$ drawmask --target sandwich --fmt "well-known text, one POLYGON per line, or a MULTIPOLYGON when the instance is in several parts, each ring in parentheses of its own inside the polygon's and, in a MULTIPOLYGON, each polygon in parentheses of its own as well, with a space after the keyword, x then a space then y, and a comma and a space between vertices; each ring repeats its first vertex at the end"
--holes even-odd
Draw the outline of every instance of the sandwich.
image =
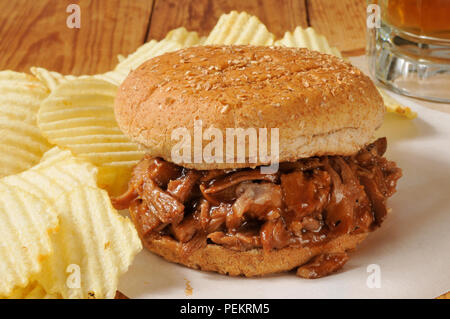
POLYGON ((147 154, 134 168, 126 193, 111 200, 117 209, 128 209, 145 247, 169 261, 197 269, 235 276, 258 276, 295 270, 298 276, 305 278, 319 278, 337 271, 347 262, 349 253, 374 230, 380 226, 388 213, 386 200, 395 193, 397 180, 401 177, 401 170, 384 156, 387 145, 386 138, 374 139, 374 132, 382 124, 385 108, 381 97, 371 80, 359 70, 340 58, 305 49, 276 47, 234 46, 199 46, 180 50, 152 58, 130 73, 120 86, 115 101, 115 115, 120 128, 132 140, 140 144, 147 154))

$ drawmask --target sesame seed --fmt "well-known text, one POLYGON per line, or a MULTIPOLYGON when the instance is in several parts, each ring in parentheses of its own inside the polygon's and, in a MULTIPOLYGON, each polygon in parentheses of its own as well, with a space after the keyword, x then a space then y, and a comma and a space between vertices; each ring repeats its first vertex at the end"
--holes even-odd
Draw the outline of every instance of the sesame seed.
POLYGON ((223 114, 228 110, 229 106, 228 104, 227 104, 223 106, 220 112, 223 114))

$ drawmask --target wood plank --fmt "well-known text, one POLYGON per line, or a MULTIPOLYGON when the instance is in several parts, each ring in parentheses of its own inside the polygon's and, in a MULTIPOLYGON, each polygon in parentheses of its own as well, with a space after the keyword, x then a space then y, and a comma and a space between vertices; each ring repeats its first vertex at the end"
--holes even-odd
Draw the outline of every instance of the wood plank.
POLYGON ((285 31, 292 30, 299 25, 306 27, 307 23, 305 0, 193 0, 155 0, 149 32, 147 40, 154 39, 160 40, 165 37, 168 31, 183 26, 191 31, 197 31, 201 35, 207 35, 212 29, 220 16, 233 10, 240 11, 244 11, 256 16, 266 25, 268 29, 278 37, 282 37, 285 31))
POLYGON ((366 0, 307 0, 307 5, 309 21, 310 25, 316 29, 320 33, 326 36, 331 45, 336 47, 348 55, 359 55, 364 53, 365 44, 366 40, 365 36, 366 24, 366 0))
POLYGON ((71 29, 67 27, 66 20, 69 15, 66 11, 68 5, 78 1, 68 0, 34 0, 0 1, 0 69, 11 69, 19 71, 28 71, 31 66, 40 66, 63 73, 82 74, 90 74, 104 72, 113 68, 117 63, 117 54, 127 54, 133 51, 144 42, 149 24, 153 0, 108 0, 82 1, 78 2, 81 8, 81 29, 71 29))

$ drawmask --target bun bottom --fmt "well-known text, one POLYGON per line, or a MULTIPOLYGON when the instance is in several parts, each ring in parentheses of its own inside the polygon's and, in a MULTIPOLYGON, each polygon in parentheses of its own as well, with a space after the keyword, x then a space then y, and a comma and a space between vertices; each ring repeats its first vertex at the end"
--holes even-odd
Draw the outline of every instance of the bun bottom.
POLYGON ((205 247, 194 251, 189 257, 185 257, 182 252, 182 245, 177 241, 167 236, 145 240, 143 242, 146 248, 169 261, 184 265, 190 268, 221 273, 232 276, 237 276, 242 275, 247 277, 260 276, 289 271, 306 263, 312 258, 318 255, 326 253, 340 253, 352 250, 367 237, 367 233, 360 233, 362 234, 346 235, 338 237, 324 244, 310 247, 287 247, 282 249, 265 252, 261 249, 254 249, 247 251, 236 251, 213 244, 209 244, 205 247))

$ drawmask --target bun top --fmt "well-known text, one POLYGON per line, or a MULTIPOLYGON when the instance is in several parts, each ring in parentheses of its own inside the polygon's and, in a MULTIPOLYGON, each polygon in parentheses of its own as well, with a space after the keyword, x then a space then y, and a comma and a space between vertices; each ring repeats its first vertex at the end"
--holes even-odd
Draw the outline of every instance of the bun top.
POLYGON ((120 128, 133 140, 143 145, 152 156, 157 156, 190 168, 203 169, 250 167, 271 163, 266 159, 252 159, 249 151, 253 146, 249 145, 250 138, 245 139, 245 163, 237 163, 237 151, 230 155, 235 157, 227 163, 203 160, 194 162, 195 141, 194 134, 194 121, 202 120, 203 138, 200 142, 203 150, 214 138, 207 140, 206 130, 211 127, 219 129, 223 135, 223 150, 225 146, 226 128, 241 128, 268 129, 267 148, 269 155, 271 148, 271 129, 278 128, 279 136, 279 162, 294 161, 300 158, 325 155, 349 155, 355 153, 371 140, 374 132, 381 125, 385 109, 382 99, 371 80, 355 67, 340 58, 305 49, 278 47, 232 46, 198 46, 164 54, 149 60, 130 73, 120 87, 115 102, 115 113, 120 128), (192 163, 180 163, 178 159, 172 158, 173 148, 180 144, 179 128, 186 128, 192 138, 184 141, 192 144, 190 148, 192 163))

